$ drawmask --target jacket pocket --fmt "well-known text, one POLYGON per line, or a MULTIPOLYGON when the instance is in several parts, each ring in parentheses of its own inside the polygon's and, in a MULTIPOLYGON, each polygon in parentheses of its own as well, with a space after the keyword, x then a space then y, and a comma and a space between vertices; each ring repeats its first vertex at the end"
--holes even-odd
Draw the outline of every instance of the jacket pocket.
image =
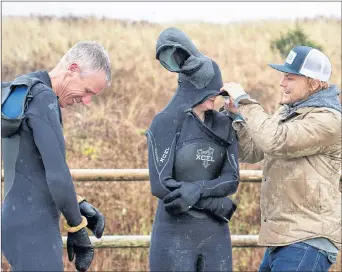
POLYGON ((321 204, 320 197, 320 182, 317 180, 308 179, 307 181, 306 179, 305 194, 305 208, 312 211, 317 214, 320 213, 320 208, 321 204))
POLYGON ((318 207, 318 211, 320 214, 328 212, 332 210, 334 205, 333 204, 338 198, 337 192, 338 190, 332 186, 329 182, 320 182, 319 185, 319 194, 318 207))

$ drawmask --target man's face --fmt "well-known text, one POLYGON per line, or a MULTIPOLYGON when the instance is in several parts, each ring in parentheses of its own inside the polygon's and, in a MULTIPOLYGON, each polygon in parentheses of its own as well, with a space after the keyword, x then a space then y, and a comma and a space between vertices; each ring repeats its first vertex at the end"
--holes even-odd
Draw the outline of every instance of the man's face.
POLYGON ((299 101, 305 98, 309 95, 309 90, 307 81, 306 77, 299 75, 284 73, 283 74, 280 82, 280 86, 283 87, 283 94, 281 103, 286 104, 291 104, 295 102, 299 101))
POLYGON ((200 104, 198 105, 197 106, 200 111, 204 112, 208 110, 213 110, 214 108, 214 104, 216 96, 212 96, 208 98, 200 104))
POLYGON ((63 109, 68 106, 71 106, 75 103, 81 103, 84 105, 89 105, 93 96, 99 94, 103 89, 107 87, 107 84, 105 72, 103 70, 89 73, 82 73, 78 71, 70 71, 66 76, 63 83, 66 94, 63 98, 59 100, 60 105, 63 109))

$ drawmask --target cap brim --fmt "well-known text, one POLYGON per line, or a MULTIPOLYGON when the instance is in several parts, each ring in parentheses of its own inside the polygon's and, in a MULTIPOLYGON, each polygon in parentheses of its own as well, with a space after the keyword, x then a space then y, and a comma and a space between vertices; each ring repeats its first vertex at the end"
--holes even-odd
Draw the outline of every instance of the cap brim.
POLYGON ((301 74, 291 69, 284 65, 270 64, 269 65, 269 66, 276 70, 286 73, 292 74, 301 75, 301 74))

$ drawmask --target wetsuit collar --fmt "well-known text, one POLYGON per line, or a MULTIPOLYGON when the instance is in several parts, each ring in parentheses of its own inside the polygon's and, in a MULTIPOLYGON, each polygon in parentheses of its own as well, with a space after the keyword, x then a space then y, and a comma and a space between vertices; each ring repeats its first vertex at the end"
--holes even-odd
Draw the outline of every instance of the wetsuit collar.
POLYGON ((38 71, 30 73, 29 74, 30 77, 35 77, 39 79, 46 85, 51 88, 52 88, 52 85, 50 77, 47 71, 38 71))

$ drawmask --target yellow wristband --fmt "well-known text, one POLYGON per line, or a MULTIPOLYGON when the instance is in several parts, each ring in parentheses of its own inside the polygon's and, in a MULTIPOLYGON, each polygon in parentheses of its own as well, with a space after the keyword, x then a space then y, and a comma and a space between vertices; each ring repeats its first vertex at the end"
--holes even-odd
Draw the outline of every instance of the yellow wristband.
POLYGON ((64 229, 68 232, 73 233, 78 231, 83 228, 87 226, 88 223, 86 217, 82 216, 82 222, 77 226, 73 227, 69 226, 66 222, 64 225, 64 229))
POLYGON ((83 202, 81 201, 85 200, 85 198, 81 196, 77 195, 77 199, 78 203, 83 202))

